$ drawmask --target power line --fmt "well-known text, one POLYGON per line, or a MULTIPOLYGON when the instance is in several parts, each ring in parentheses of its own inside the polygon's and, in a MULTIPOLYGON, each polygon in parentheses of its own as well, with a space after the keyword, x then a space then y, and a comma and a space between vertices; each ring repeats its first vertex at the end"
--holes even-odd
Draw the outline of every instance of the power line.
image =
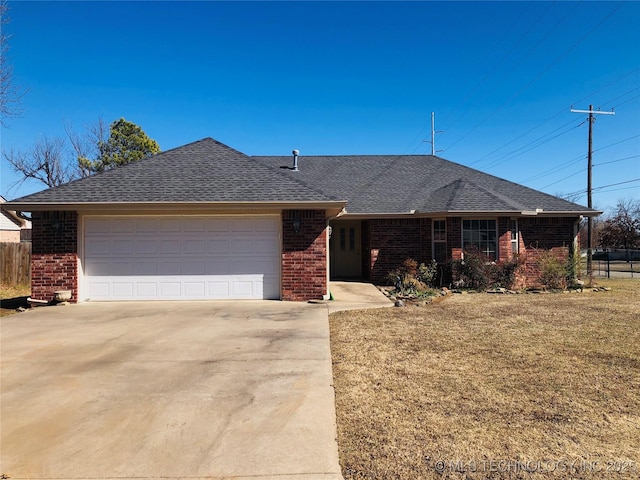
MULTIPOLYGON (((476 92, 492 74, 496 72, 497 67, 503 64, 506 58, 511 55, 525 38, 530 34, 533 29, 549 11, 553 4, 550 4, 541 15, 533 22, 529 28, 501 58, 497 63, 483 78, 467 96, 462 104, 464 108, 471 101, 473 96, 476 92)), ((499 81, 495 83, 491 91, 495 91, 497 86, 499 85, 518 67, 521 62, 510 69, 499 81)), ((454 122, 447 126, 446 130, 450 130, 455 125, 467 114, 470 109, 466 108, 463 112, 454 122)), ((447 116, 443 123, 446 124, 447 116)), ((531 52, 530 52, 523 58, 526 58, 531 52)), ((575 5, 570 13, 576 8, 575 5)))
MULTIPOLYGON (((571 127, 552 136, 546 134, 536 139, 513 151, 503 154, 492 162, 486 165, 485 168, 492 168, 506 161, 511 160, 559 137, 571 131, 580 127, 581 123, 579 123, 571 127), (515 154, 518 150, 523 150, 516 154, 515 154)), ((577 122, 572 120, 558 128, 563 128, 566 126, 577 122)))
POLYGON ((565 180, 581 173, 585 171, 586 169, 587 168, 582 168, 582 169, 558 180, 543 187, 539 189, 542 190, 559 183, 565 180))
POLYGON ((638 134, 620 141, 598 148, 593 151, 594 153, 611 147, 628 141, 636 138, 640 137, 640 134, 638 134))
POLYGON ((569 163, 555 167, 550 170, 519 181, 517 182, 523 184, 529 181, 535 180, 551 175, 560 171, 566 169, 575 164, 583 160, 585 156, 581 155, 569 161, 569 163))
POLYGON ((517 98, 529 88, 559 62, 563 59, 601 25, 620 9, 623 3, 620 3, 585 34, 580 38, 559 56, 554 59, 546 68, 531 80, 514 95, 506 101, 474 127, 453 143, 446 147, 447 151, 450 149, 476 130, 485 123, 505 106, 517 98))
POLYGON ((595 164, 593 165, 594 167, 599 166, 605 165, 618 162, 627 160, 640 157, 640 155, 632 155, 634 156, 630 156, 619 159, 609 161, 601 163, 595 164))
MULTIPOLYGON (((597 187, 593 188, 592 191, 600 191, 609 187, 614 186, 631 183, 640 181, 640 177, 635 179, 629 180, 621 182, 614 183, 597 187)), ((568 195, 575 195, 580 194, 587 193, 587 189, 583 189, 567 194, 568 195)))
POLYGON ((638 95, 629 99, 624 102, 620 103, 613 107, 613 108, 617 108, 636 99, 640 97, 640 95, 638 95))
MULTIPOLYGON (((567 111, 564 107, 556 113, 507 143, 480 158, 475 162, 480 162, 486 158, 490 157, 497 152, 533 131, 567 111)), ((638 71, 640 69, 636 68, 629 72, 601 87, 581 98, 574 101, 573 104, 579 103, 587 98, 591 97, 611 86, 619 82, 638 71)), ((638 88, 630 90, 621 96, 623 96, 637 89, 638 88)), ((605 103, 610 103, 621 97, 616 97, 616 99, 607 101, 605 103)), ((515 151, 502 155, 508 155, 518 150, 517 148, 515 151)), ((558 127, 563 129, 564 126, 558 127)))

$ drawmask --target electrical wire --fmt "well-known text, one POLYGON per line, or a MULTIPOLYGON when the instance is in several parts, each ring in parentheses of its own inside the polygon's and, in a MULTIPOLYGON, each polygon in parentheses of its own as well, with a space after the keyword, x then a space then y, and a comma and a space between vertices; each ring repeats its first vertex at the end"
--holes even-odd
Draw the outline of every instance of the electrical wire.
MULTIPOLYGON (((631 183, 640 181, 640 177, 635 179, 629 180, 621 182, 614 183, 592 188, 592 192, 595 192, 600 191, 607 188, 608 187, 614 186, 631 183)), ((583 193, 587 193, 588 189, 583 189, 567 194, 569 196, 583 193)))
MULTIPOLYGON (((528 130, 514 139, 505 144, 480 158, 473 163, 480 163, 485 159, 490 157, 494 154, 528 134, 562 114, 566 113, 567 109, 562 107, 559 111, 528 130)), ((586 99, 591 97, 637 72, 640 69, 636 68, 624 75, 575 101, 573 104, 577 104, 586 99)), ((623 96, 637 89, 637 87, 621 95, 623 96)), ((617 98, 604 103, 611 103, 621 97, 615 97, 617 98)))
POLYGON ((446 150, 450 150, 451 148, 459 143, 485 123, 497 113, 505 106, 517 98, 529 88, 559 62, 563 59, 580 44, 600 26, 622 7, 622 3, 620 3, 585 34, 581 37, 560 55, 553 60, 545 69, 533 78, 511 97, 490 114, 456 141, 445 148, 446 150))

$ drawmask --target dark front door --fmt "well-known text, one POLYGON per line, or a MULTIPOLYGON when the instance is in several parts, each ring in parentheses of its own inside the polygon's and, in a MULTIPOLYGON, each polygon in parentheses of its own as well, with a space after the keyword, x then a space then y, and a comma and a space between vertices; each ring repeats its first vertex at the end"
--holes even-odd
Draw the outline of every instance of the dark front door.
POLYGON ((330 249, 331 247, 331 276, 334 278, 362 278, 362 272, 361 231, 361 221, 347 221, 333 222, 330 249))

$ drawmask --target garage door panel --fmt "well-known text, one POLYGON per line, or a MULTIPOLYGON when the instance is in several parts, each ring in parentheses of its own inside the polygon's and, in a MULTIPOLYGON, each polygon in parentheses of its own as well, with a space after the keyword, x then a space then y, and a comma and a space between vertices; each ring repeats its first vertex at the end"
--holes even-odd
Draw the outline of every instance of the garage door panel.
POLYGON ((188 298, 202 298, 206 296, 206 282, 202 281, 195 282, 186 282, 183 284, 184 288, 184 295, 188 298))
POLYGON ((142 282, 138 281, 136 284, 136 297, 144 299, 154 299, 158 297, 158 284, 154 282, 142 282))
POLYGON ((85 285, 88 299, 110 300, 145 299, 170 299, 279 298, 280 282, 280 243, 279 236, 280 220, 276 217, 138 217, 134 218, 90 217, 85 220, 85 285))
POLYGON ((115 276, 130 276, 135 274, 134 264, 130 261, 119 261, 115 262, 110 262, 111 267, 110 271, 110 275, 115 276))
POLYGON ((108 240, 92 240, 89 242, 85 242, 85 254, 92 256, 105 255, 109 255, 110 251, 110 244, 108 240))
POLYGON ((157 262, 153 261, 147 261, 147 259, 142 260, 138 259, 134 264, 134 275, 138 276, 147 275, 158 275, 158 266, 157 262))
POLYGON ((169 299, 177 298, 181 297, 181 283, 177 281, 160 281, 160 290, 161 296, 165 297, 169 299))
POLYGON ((114 240, 111 246, 111 253, 118 255, 123 254, 130 254, 134 252, 134 240, 114 240))
POLYGON ((117 298, 124 299, 130 299, 134 298, 135 286, 133 282, 115 282, 111 285, 113 290, 112 295, 117 298))
POLYGON ((173 240, 165 240, 161 241, 160 245, 160 249, 159 253, 164 254, 180 254, 182 251, 182 243, 178 238, 173 240))
POLYGON ((137 224, 136 220, 132 219, 121 219, 115 222, 111 222, 111 231, 114 233, 131 233, 135 232, 137 228, 137 224))
POLYGON ((230 241, 223 239, 214 239, 212 240, 207 240, 206 253, 211 254, 216 254, 220 255, 230 253, 229 246, 230 241))
POLYGON ((205 241, 201 239, 197 240, 186 240, 184 244, 184 253, 189 254, 200 254, 205 253, 205 241))
POLYGON ((152 255, 158 253, 158 245, 157 240, 147 239, 143 239, 141 240, 136 240, 135 245, 135 250, 136 254, 147 255, 152 255))
POLYGON ((206 266, 203 262, 199 261, 184 261, 182 264, 181 275, 205 275, 205 266, 206 266))
POLYGON ((173 276, 182 274, 182 262, 178 260, 172 261, 158 260, 159 270, 159 274, 164 275, 173 276))
POLYGON ((99 276, 107 276, 111 275, 111 267, 109 261, 93 261, 86 264, 85 269, 85 275, 94 277, 99 276))

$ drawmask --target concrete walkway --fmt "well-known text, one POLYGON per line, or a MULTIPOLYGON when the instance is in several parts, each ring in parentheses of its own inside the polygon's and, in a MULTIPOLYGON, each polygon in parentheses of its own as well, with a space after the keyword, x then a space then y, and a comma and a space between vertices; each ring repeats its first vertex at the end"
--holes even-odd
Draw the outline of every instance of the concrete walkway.
POLYGON ((169 302, 91 303, 69 306, 45 307, 1 318, 0 476, 40 479, 163 479, 340 480, 335 419, 335 404, 326 306, 290 302, 246 301, 238 302, 169 302))
POLYGON ((330 281, 330 290, 334 300, 326 302, 330 313, 347 310, 390 307, 394 304, 371 283, 362 282, 340 281, 330 281))

